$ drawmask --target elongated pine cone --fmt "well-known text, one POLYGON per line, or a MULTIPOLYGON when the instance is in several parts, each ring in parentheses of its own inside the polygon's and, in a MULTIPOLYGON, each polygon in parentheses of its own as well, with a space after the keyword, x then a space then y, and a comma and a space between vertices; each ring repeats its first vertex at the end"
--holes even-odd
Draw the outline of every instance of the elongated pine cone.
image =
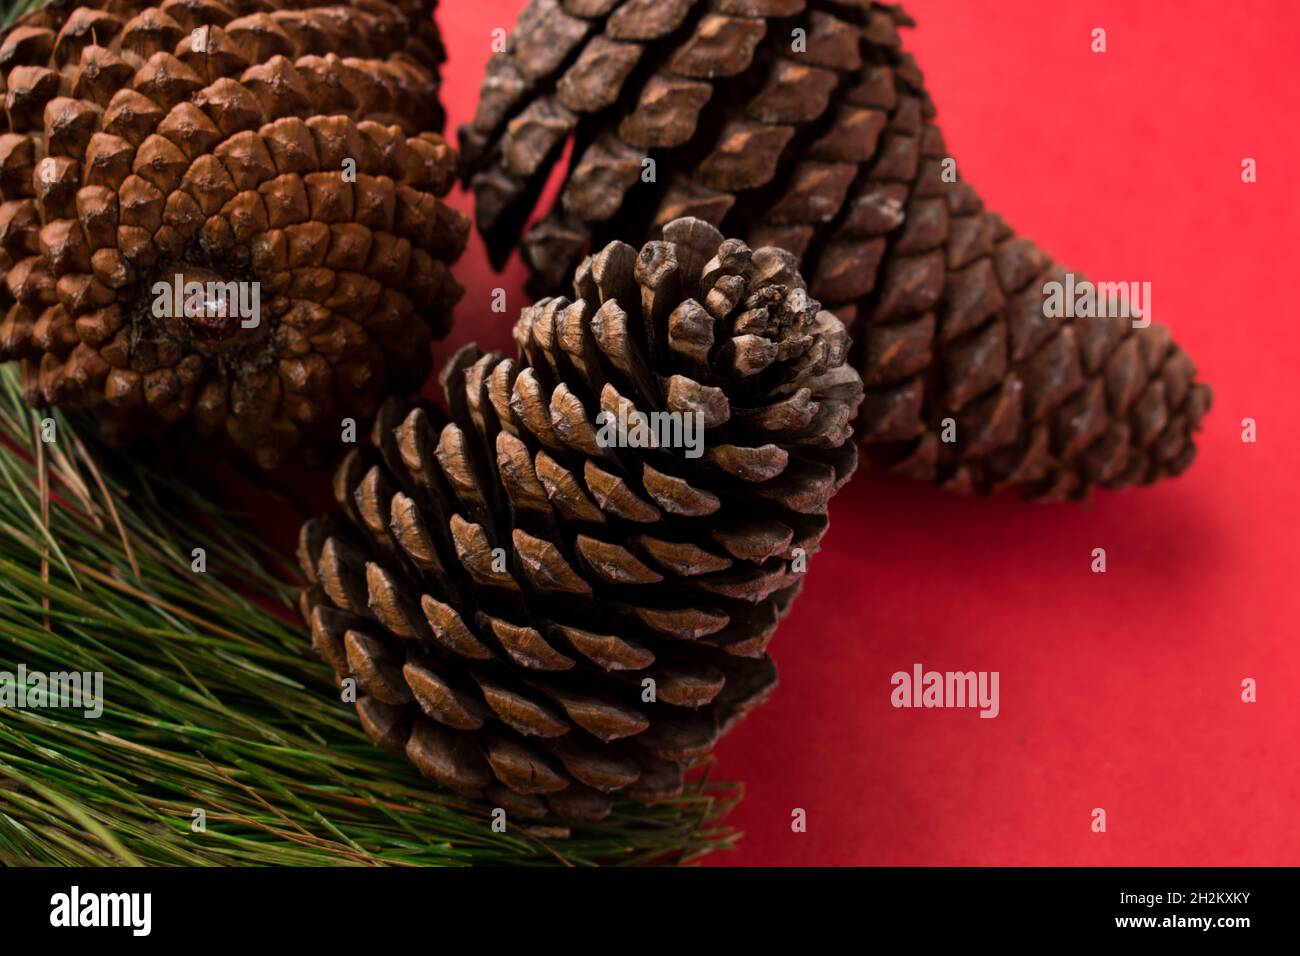
POLYGON ((388 394, 415 391, 431 370, 430 339, 445 332, 461 290, 447 269, 464 248, 469 222, 440 200, 454 182, 456 154, 442 138, 437 68, 443 57, 429 0, 264 3, 257 0, 109 0, 98 7, 53 2, 21 19, 0 40, 5 111, 0 130, 0 259, 7 274, 0 300, 0 360, 21 360, 30 403, 92 410, 123 440, 183 422, 229 440, 268 467, 339 445, 342 418, 368 419, 388 394))
POLYGON ((442 373, 450 417, 431 407, 383 406, 367 448, 351 452, 337 471, 335 493, 349 520, 315 519, 302 529, 299 557, 312 584, 302 603, 316 649, 342 679, 356 679, 360 720, 376 742, 405 753, 424 775, 455 792, 483 797, 524 816, 603 817, 617 791, 648 802, 680 793, 685 769, 773 688, 777 675, 765 647, 801 585, 801 571, 827 528, 827 502, 851 475, 857 458, 849 427, 861 397, 861 379, 845 362, 848 340, 841 323, 806 294, 789 253, 728 240, 700 220, 682 219, 640 250, 615 242, 581 264, 574 283, 576 299, 547 298, 524 310, 515 328, 519 360, 466 347, 442 373), (636 429, 675 420, 680 431, 636 429), (631 426, 620 434, 600 413, 631 426))
POLYGON ((954 175, 919 68, 901 44, 898 28, 913 23, 897 6, 853 0, 533 0, 518 19, 507 51, 491 58, 475 120, 460 130, 464 174, 475 190, 477 223, 498 264, 509 254, 566 144, 573 148, 556 204, 524 236, 524 256, 540 288, 556 288, 589 243, 657 236, 663 224, 684 214, 701 218, 755 245, 780 245, 796 254, 816 296, 850 327, 867 393, 857 430, 869 463, 959 490, 990 492, 1010 487, 1031 498, 1062 499, 1181 473, 1195 456, 1192 438, 1212 399, 1187 356, 1162 328, 1132 329, 1129 319, 1046 318, 1042 287, 1065 272, 1012 230, 954 175))

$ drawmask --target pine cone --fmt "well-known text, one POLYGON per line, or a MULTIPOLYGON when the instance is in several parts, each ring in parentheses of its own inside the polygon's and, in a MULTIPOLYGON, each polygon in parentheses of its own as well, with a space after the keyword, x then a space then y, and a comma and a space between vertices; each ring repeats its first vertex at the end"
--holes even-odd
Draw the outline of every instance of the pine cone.
POLYGON ((944 180, 945 148, 918 65, 902 47, 897 27, 913 23, 898 7, 864 0, 534 0, 519 18, 507 51, 491 59, 475 120, 460 131, 465 176, 475 191, 477 221, 496 264, 508 256, 566 144, 574 149, 556 204, 524 237, 524 256, 540 288, 556 288, 588 243, 658 234, 662 224, 684 214, 701 218, 755 245, 779 245, 799 256, 812 293, 849 325, 867 392, 858 429, 869 463, 958 489, 991 492, 1010 486, 1029 498, 1062 499, 1181 473, 1194 458, 1193 434, 1210 403, 1210 389, 1195 382, 1192 362, 1162 328, 1133 329, 1127 320, 1045 318, 1043 286, 1065 272, 1012 230, 965 183, 944 180), (655 160, 657 183, 641 180, 646 157, 655 160))
POLYGON ((431 336, 444 334, 461 290, 447 269, 464 248, 469 222, 440 200, 454 181, 455 153, 442 137, 436 66, 443 59, 429 0, 361 0, 330 6, 215 0, 109 1, 98 7, 53 2, 13 24, 0 42, 6 108, 0 132, 0 259, 8 276, 0 296, 0 360, 22 360, 28 401, 94 411, 123 440, 184 422, 209 435, 223 435, 268 467, 339 444, 341 418, 368 419, 389 393, 414 391, 431 372, 431 336))
POLYGON ((845 362, 848 339, 841 323, 806 294, 789 253, 728 240, 700 220, 682 219, 640 250, 613 242, 577 269, 574 300, 548 297, 525 310, 515 327, 518 361, 466 347, 441 374, 450 414, 391 401, 379 413, 368 448, 352 451, 336 473, 335 494, 351 522, 315 519, 301 531, 300 560, 313 585, 302 601, 316 649, 341 679, 356 679, 361 722, 376 742, 404 753, 426 776, 455 792, 486 798, 518 814, 597 819, 609 812, 613 791, 651 802, 681 792, 683 770, 772 689, 777 675, 765 647, 800 586, 804 562, 827 528, 827 501, 852 474, 857 458, 848 427, 861 398, 860 378, 845 362), (704 426, 701 453, 634 435, 637 413, 675 412, 704 426), (623 448, 598 415, 602 411, 633 424, 623 448))

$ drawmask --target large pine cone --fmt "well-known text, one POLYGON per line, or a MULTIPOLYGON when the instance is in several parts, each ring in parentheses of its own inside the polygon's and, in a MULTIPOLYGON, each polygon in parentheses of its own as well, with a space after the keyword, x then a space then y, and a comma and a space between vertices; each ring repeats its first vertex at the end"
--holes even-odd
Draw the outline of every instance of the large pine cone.
POLYGON ((439 199, 454 181, 455 153, 442 138, 437 69, 442 57, 429 0, 354 0, 330 6, 238 0, 168 0, 160 4, 110 0, 98 8, 54 2, 18 21, 0 41, 5 107, 0 143, 0 258, 8 275, 0 299, 0 359, 22 359, 29 402, 92 409, 124 438, 185 421, 207 434, 223 434, 267 467, 339 444, 341 418, 367 419, 389 393, 414 391, 429 374, 431 337, 445 333, 461 290, 447 270, 467 240, 468 222, 439 199), (157 283, 178 284, 205 288, 259 290, 259 311, 234 314, 233 295, 155 312, 157 283))
POLYGON ((588 243, 656 235, 663 224, 683 214, 699 217, 756 245, 780 245, 798 255, 813 294, 844 320, 855 337, 855 359, 868 389, 858 430, 870 463, 958 489, 990 492, 1011 486, 1028 497, 1058 499, 1179 474, 1195 456, 1192 436, 1210 403, 1210 389, 1194 382, 1194 365, 1162 328, 1134 329, 1127 320, 1045 318, 1042 287, 1064 271, 985 208, 972 188, 943 174, 946 151, 919 68, 902 47, 897 27, 912 23, 898 7, 859 0, 534 0, 519 18, 507 51, 491 59, 475 120, 460 131, 466 177, 475 189, 477 222, 497 263, 507 257, 566 143, 574 148, 557 203, 524 237, 524 255, 541 288, 556 288, 588 243), (642 182, 644 158, 654 158, 657 182, 642 182))
POLYGON ((334 489, 351 525, 320 518, 303 527, 299 556, 313 586, 303 597, 316 648, 342 679, 356 679, 360 720, 375 741, 403 752, 427 777, 457 792, 486 798, 519 814, 597 818, 609 812, 612 791, 649 801, 679 793, 685 765, 707 753, 722 733, 768 694, 777 676, 765 647, 800 586, 805 561, 827 528, 827 502, 852 473, 857 458, 848 427, 862 395, 859 377, 845 362, 848 339, 842 324, 807 295, 788 252, 727 240, 703 221, 685 219, 664 226, 664 239, 637 249, 615 242, 581 264, 574 283, 577 299, 548 298, 525 310, 515 328, 519 359, 463 349, 441 376, 451 417, 431 407, 384 406, 368 447, 349 454, 337 473, 334 489), (701 455, 673 446, 614 447, 612 431, 601 438, 601 410, 635 424, 635 411, 692 413, 704 427, 701 455))

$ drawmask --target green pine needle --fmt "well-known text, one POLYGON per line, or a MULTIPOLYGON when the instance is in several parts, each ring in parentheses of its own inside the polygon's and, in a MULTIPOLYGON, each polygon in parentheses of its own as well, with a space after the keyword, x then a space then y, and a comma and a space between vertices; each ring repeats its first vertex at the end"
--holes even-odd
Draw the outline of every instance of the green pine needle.
POLYGON ((56 412, 33 412, 21 400, 19 371, 12 365, 0 369, 0 672, 103 672, 104 711, 96 720, 72 709, 0 709, 0 864, 85 865, 439 865, 687 862, 734 843, 738 834, 716 822, 739 797, 739 786, 697 779, 681 798, 650 808, 619 800, 612 816, 601 823, 573 825, 569 838, 549 837, 512 820, 506 833, 492 832, 488 807, 439 792, 402 759, 373 747, 314 654, 292 608, 296 593, 285 561, 234 514, 223 511, 183 482, 100 447, 89 425, 56 412), (205 548, 209 572, 191 571, 191 551, 205 548), (41 441, 41 421, 54 421, 54 442, 41 441), (193 831, 196 809, 206 815, 204 831, 193 831))
POLYGON ((0 0, 0 27, 6 26, 14 20, 26 13, 43 5, 44 0, 0 0))

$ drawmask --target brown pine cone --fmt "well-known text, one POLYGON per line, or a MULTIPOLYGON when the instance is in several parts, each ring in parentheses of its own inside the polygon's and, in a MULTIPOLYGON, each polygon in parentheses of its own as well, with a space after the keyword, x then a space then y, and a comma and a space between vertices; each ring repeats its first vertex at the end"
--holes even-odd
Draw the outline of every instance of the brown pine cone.
POLYGON ((755 245, 779 245, 795 253, 810 279, 810 292, 845 320, 855 338, 855 359, 868 390, 858 429, 869 463, 958 489, 991 492, 1010 486, 1029 498, 1061 499, 1179 474, 1195 456, 1192 437, 1211 401, 1190 360, 1162 328, 1132 329, 1127 320, 1045 318, 1042 287, 1064 271, 983 206, 973 189, 945 174, 946 151, 917 63, 902 48, 898 28, 912 22, 897 6, 852 0, 536 0, 519 17, 507 51, 491 59, 475 120, 460 131, 465 177, 475 190, 477 222, 498 265, 509 255, 566 143, 574 150, 555 206, 523 237, 524 255, 539 288, 556 288, 588 244, 658 235, 662 224, 684 214, 699 217, 755 245), (645 159, 654 160, 655 182, 643 179, 645 159))
POLYGON ((548 298, 525 310, 515 328, 519 360, 466 347, 441 375, 450 414, 391 401, 380 412, 369 447, 351 452, 337 472, 334 489, 350 522, 316 519, 302 529, 299 557, 312 585, 302 601, 317 650, 342 680, 355 678, 361 722, 377 743, 404 752, 425 776, 458 793, 484 797, 522 816, 602 817, 618 791, 647 802, 680 793, 684 769, 773 688, 777 674, 764 648, 801 585, 801 573, 827 527, 827 504, 857 463, 849 426, 861 397, 860 377, 845 363, 848 340, 841 323, 806 294, 789 253, 728 240, 699 219, 666 224, 663 239, 637 249, 615 242, 581 264, 574 283, 576 299, 548 298), (658 430, 659 444, 636 432, 637 413, 677 413, 679 433, 658 430), (599 415, 603 411, 632 425, 624 448, 599 415), (702 444, 690 444, 688 422, 698 422, 702 444))
POLYGON ((227 438, 267 467, 339 446, 342 418, 367 420, 389 393, 415 391, 431 371, 430 339, 445 333, 461 290, 447 269, 464 248, 469 222, 441 201, 453 182, 457 156, 442 137, 437 68, 442 56, 429 0, 360 0, 329 6, 249 0, 108 0, 99 7, 53 2, 17 21, 0 39, 5 111, 0 127, 0 260, 7 274, 0 300, 0 360, 21 360, 30 403, 92 410, 123 440, 181 423, 227 438))

